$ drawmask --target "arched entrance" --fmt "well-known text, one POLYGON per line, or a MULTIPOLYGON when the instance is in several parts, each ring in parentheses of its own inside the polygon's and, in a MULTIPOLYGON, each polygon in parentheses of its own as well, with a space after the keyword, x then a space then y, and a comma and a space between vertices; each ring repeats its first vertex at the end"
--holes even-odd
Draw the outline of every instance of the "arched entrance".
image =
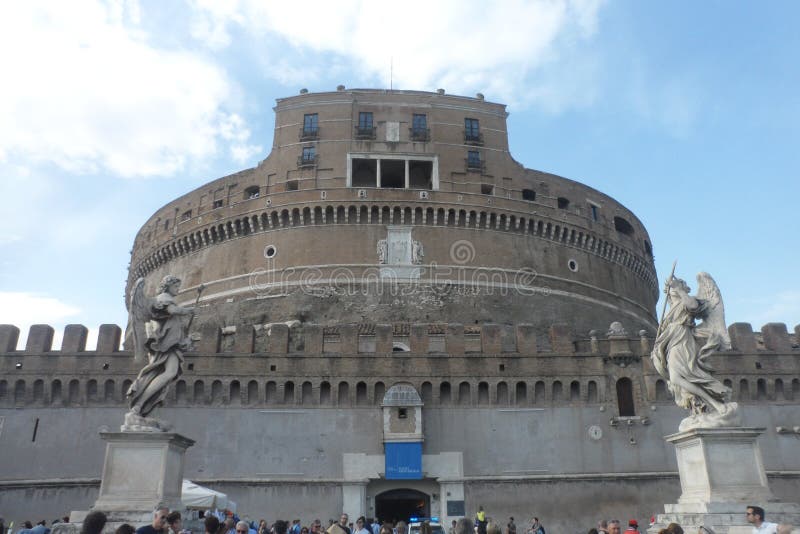
POLYGON ((428 517, 430 514, 430 496, 423 492, 411 489, 394 489, 379 494, 375 496, 375 515, 381 522, 388 521, 395 522, 401 520, 408 522, 410 517, 428 517))

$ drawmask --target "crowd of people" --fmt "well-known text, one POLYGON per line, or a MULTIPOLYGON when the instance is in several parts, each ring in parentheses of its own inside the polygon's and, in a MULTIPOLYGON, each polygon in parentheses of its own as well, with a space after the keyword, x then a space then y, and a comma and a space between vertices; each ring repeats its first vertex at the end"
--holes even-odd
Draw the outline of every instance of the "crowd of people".
MULTIPOLYGON (((410 534, 408 524, 403 521, 381 523, 378 519, 359 517, 354 523, 349 521, 349 515, 343 512, 337 521, 330 519, 325 527, 319 518, 304 526, 300 519, 275 521, 270 525, 264 518, 257 522, 242 520, 232 514, 220 516, 209 514, 202 519, 204 534, 410 534)), ((183 528, 183 519, 179 511, 171 511, 165 507, 160 507, 153 514, 152 523, 136 528, 129 524, 122 524, 115 529, 115 534, 193 534, 183 528)), ((500 524, 487 516, 480 506, 473 521, 468 519, 453 520, 447 534, 517 534, 517 526, 512 516, 503 530, 500 524)), ((766 521, 766 511, 758 506, 747 506, 744 518, 752 525, 752 534, 791 534, 792 526, 787 524, 778 524, 766 521)), ((588 529, 588 534, 643 534, 636 520, 629 520, 626 529, 622 531, 622 523, 616 519, 598 521, 596 527, 588 529)), ((103 512, 94 511, 87 514, 82 524, 80 534, 102 534, 108 519, 103 512)), ((35 525, 28 521, 16 532, 6 526, 0 517, 0 534, 49 534, 50 529, 44 519, 35 525)), ((546 534, 545 529, 538 517, 534 517, 529 527, 525 528, 525 534, 546 534)), ((672 523, 660 530, 658 534, 696 534, 692 532, 686 532, 678 523, 672 523)), ((429 521, 421 521, 418 534, 434 534, 429 521)), ((697 534, 717 534, 713 525, 703 525, 698 528, 697 534)), ((65 517, 52 523, 69 522, 69 518, 65 517)))

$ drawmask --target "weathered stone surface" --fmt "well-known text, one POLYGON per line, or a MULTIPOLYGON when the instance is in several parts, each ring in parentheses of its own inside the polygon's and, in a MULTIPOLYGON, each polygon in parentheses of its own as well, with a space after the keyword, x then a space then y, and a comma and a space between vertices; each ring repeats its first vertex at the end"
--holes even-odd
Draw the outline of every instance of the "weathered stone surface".
POLYGON ((762 333, 765 347, 769 350, 777 352, 791 352, 791 343, 785 323, 768 323, 762 327, 762 333))
POLYGON ((79 324, 70 324, 65 327, 61 350, 63 352, 81 352, 85 351, 88 333, 88 329, 84 326, 79 324))
POLYGON ((107 353, 118 352, 122 333, 120 327, 114 324, 105 324, 100 325, 97 346, 97 352, 107 353))
POLYGON ((0 352, 4 352, 9 353, 15 351, 17 346, 20 331, 17 326, 4 324, 0 326, 0 352))
POLYGON ((728 328, 729 334, 731 338, 732 348, 739 351, 748 353, 757 351, 757 343, 750 323, 739 322, 731 324, 728 328))
POLYGON ((26 352, 36 353, 47 352, 51 351, 54 332, 54 330, 51 326, 43 324, 37 324, 30 327, 29 333, 26 345, 26 352))

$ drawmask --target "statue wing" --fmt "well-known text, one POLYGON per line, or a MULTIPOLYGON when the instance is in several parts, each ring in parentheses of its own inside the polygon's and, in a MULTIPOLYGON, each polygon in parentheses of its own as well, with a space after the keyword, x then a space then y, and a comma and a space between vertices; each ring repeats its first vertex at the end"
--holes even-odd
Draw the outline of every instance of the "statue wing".
POLYGON ((148 298, 144 293, 144 278, 138 278, 131 291, 128 312, 129 310, 129 319, 126 337, 132 336, 134 348, 134 359, 137 361, 146 361, 147 351, 145 345, 147 337, 145 324, 152 319, 152 299, 148 298))
POLYGON ((696 335, 709 338, 710 343, 712 340, 719 343, 719 350, 731 350, 731 343, 725 322, 724 311, 724 307, 721 293, 714 279, 707 272, 701 272, 697 274, 698 289, 696 297, 705 303, 706 309, 702 316, 703 322, 695 328, 696 335))

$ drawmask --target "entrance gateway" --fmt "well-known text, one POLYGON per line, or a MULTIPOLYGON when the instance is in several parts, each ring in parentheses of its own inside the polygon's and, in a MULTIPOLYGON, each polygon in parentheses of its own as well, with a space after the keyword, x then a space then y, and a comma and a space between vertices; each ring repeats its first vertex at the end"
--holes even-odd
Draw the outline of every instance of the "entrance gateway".
POLYGON ((464 516, 464 498, 463 459, 462 452, 440 452, 436 454, 423 454, 424 437, 422 419, 422 401, 417 391, 410 383, 396 383, 387 390, 382 403, 384 454, 344 453, 342 460, 344 481, 342 486, 343 510, 351 517, 376 517, 383 521, 407 520, 412 517, 438 517, 444 525, 452 519, 464 516))

